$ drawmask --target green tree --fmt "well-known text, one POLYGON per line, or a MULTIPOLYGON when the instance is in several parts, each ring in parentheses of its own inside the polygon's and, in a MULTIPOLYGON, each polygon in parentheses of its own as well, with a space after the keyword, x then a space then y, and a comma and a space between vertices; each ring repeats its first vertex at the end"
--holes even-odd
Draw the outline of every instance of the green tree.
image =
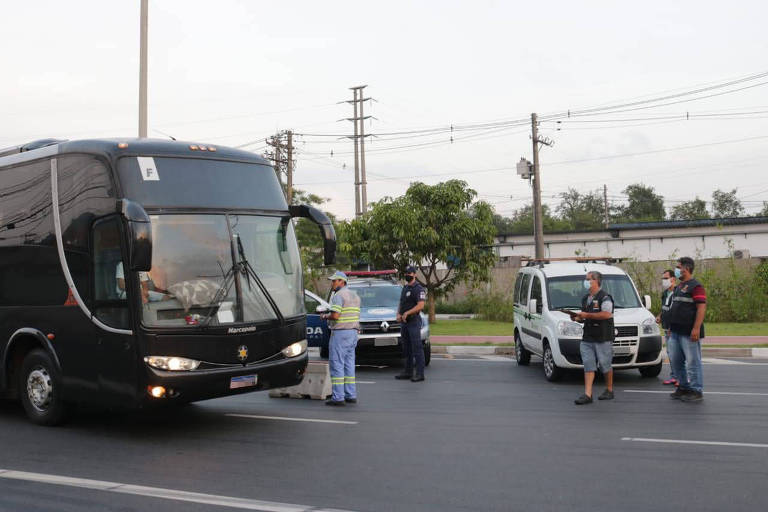
POLYGON ((763 207, 761 211, 758 215, 761 216, 768 217, 768 202, 763 201, 763 207))
POLYGON ((567 192, 560 193, 561 201, 557 208, 558 213, 561 219, 569 223, 572 230, 584 230, 597 229, 603 226, 604 212, 604 203, 599 193, 595 191, 583 194, 572 188, 568 188, 567 192))
POLYGON ((622 191, 628 196, 628 204, 618 209, 618 221, 625 222, 660 221, 665 219, 665 213, 663 196, 656 194, 653 187, 647 186, 639 183, 630 185, 622 191))
POLYGON ((712 193, 713 202, 712 206, 714 218, 731 218, 743 216, 745 210, 741 202, 736 196, 736 189, 733 189, 729 192, 725 192, 719 189, 712 193))
POLYGON ((670 214, 670 218, 673 220, 692 220, 709 219, 710 217, 705 201, 697 197, 693 200, 684 202, 673 207, 670 214))
MULTIPOLYGON (((295 231, 300 253, 305 286, 317 292, 318 288, 318 280, 322 278, 325 272, 323 265, 323 239, 316 224, 305 218, 298 218, 295 223, 295 231)), ((321 208, 329 199, 300 190, 294 189, 292 200, 293 204, 306 204, 321 208)), ((324 212, 331 220, 338 232, 338 224, 334 215, 329 212, 324 212)), ((344 261, 344 254, 337 249, 337 265, 340 259, 344 261)))
POLYGON ((434 321, 434 309, 435 299, 448 293, 459 283, 470 281, 487 281, 496 259, 492 246, 495 231, 492 206, 483 201, 473 202, 477 194, 462 180, 451 180, 432 186, 417 182, 412 184, 403 196, 394 199, 387 198, 375 203, 365 215, 348 223, 344 228, 345 246, 353 257, 368 260, 375 268, 396 268, 402 270, 409 264, 419 265, 422 274, 418 281, 427 289, 430 322, 434 321))
MULTIPOLYGON (((511 217, 504 217, 506 230, 499 233, 519 235, 533 235, 533 209, 530 203, 512 212, 511 217)), ((543 219, 543 228, 545 233, 552 232, 567 231, 571 229, 570 225, 567 221, 563 221, 551 215, 549 205, 542 205, 543 219)))

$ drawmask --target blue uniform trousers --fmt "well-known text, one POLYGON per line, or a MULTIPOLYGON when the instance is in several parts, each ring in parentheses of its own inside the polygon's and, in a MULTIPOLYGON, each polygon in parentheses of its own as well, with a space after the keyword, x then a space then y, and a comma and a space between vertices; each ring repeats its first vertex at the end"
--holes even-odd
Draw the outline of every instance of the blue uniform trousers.
POLYGON ((336 401, 340 401, 357 398, 355 380, 355 351, 358 339, 358 331, 354 329, 331 330, 329 354, 329 367, 332 384, 332 400, 336 401))
POLYGON ((401 323, 401 336, 404 358, 405 358, 404 369, 404 373, 412 373, 414 368, 414 359, 415 361, 416 376, 424 376, 425 361, 424 352, 421 339, 421 319, 418 315, 415 320, 401 323))

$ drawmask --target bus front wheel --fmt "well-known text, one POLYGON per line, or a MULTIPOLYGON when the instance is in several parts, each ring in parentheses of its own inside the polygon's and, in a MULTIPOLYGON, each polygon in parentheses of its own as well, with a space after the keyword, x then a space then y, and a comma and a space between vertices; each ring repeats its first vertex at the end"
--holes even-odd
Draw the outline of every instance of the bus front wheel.
POLYGON ((19 376, 19 393, 24 408, 30 420, 36 424, 49 426, 61 423, 65 416, 65 406, 62 400, 61 377, 57 367, 48 353, 41 349, 35 349, 28 353, 24 359, 19 376))

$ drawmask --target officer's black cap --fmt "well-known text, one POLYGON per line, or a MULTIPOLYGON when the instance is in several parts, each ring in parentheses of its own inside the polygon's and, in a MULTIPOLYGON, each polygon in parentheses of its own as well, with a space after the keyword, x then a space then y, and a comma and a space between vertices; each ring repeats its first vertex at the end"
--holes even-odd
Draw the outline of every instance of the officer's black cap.
POLYGON ((406 267, 405 272, 407 274, 412 273, 416 273, 417 271, 415 267, 411 265, 410 265, 406 267))

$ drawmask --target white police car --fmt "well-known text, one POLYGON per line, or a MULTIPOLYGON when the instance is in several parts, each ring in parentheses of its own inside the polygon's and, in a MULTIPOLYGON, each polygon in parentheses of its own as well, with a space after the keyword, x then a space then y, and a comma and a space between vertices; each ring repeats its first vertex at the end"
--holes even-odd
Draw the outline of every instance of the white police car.
POLYGON ((660 330, 649 310, 651 297, 645 296, 642 304, 633 281, 622 269, 611 265, 574 260, 570 262, 550 262, 532 260, 518 271, 514 292, 514 335, 516 360, 519 365, 528 365, 532 354, 542 357, 545 377, 551 381, 558 380, 567 368, 583 368, 579 347, 582 334, 582 324, 571 321, 569 315, 561 310, 581 310, 581 298, 586 294, 582 283, 588 271, 598 271, 603 275, 602 288, 613 297, 615 333, 613 369, 637 368, 643 377, 657 377, 662 369, 662 340, 660 330))

